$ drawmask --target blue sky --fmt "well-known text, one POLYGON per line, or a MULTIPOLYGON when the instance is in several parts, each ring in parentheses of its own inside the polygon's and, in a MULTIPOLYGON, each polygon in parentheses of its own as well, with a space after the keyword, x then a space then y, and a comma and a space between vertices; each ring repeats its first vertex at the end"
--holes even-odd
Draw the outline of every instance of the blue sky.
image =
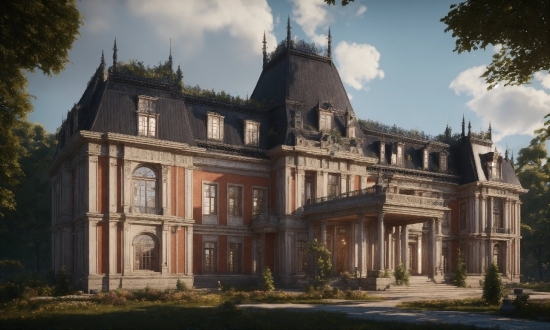
POLYGON ((444 33, 445 26, 439 21, 458 0, 410 1, 401 0, 385 1, 357 0, 346 7, 325 5, 321 0, 281 1, 245 0, 147 0, 117 1, 94 0, 76 2, 86 21, 70 54, 70 62, 60 76, 46 77, 39 73, 29 74, 29 92, 38 98, 33 102, 35 109, 29 120, 44 124, 47 130, 54 132, 67 112, 79 99, 99 63, 102 49, 108 64, 112 64, 113 39, 117 38, 118 60, 136 59, 152 66, 168 59, 171 38, 173 63, 181 65, 185 83, 227 92, 244 97, 252 93, 262 67, 261 38, 266 31, 268 51, 273 50, 277 42, 286 37, 286 20, 290 15, 293 37, 324 46, 329 25, 333 35, 333 56, 358 118, 377 120, 385 124, 420 130, 433 135, 442 133, 447 123, 453 128, 453 132, 459 132, 463 114, 471 122, 473 131, 485 130, 492 123, 494 141, 501 152, 506 146, 516 152, 529 144, 534 129, 542 127, 543 118, 550 110, 550 75, 546 72, 538 73, 532 84, 516 87, 499 87, 488 93, 480 76, 485 65, 490 63, 494 48, 459 55, 453 51, 455 42, 450 33, 444 33))

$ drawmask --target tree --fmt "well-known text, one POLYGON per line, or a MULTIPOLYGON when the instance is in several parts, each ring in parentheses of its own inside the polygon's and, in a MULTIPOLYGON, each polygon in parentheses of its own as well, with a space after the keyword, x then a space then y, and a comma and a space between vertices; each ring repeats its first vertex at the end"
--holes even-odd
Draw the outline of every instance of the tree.
POLYGON ((522 242, 521 242, 522 266, 522 272, 525 276, 531 273, 536 273, 539 280, 543 280, 544 276, 544 272, 550 262, 550 242, 548 239, 548 232, 550 232, 550 212, 547 207, 550 203, 550 160, 543 134, 541 134, 532 140, 529 146, 520 150, 518 154, 516 173, 523 187, 529 190, 527 193, 521 196, 522 205, 521 210, 521 217, 522 221, 521 228, 522 242))
POLYGON ((275 290, 274 281, 272 274, 269 267, 267 267, 262 274, 262 287, 264 291, 270 292, 275 290))
POLYGON ((499 1, 477 0, 469 0, 456 5, 451 5, 449 13, 439 21, 447 25, 445 32, 452 31, 452 36, 456 38, 455 51, 459 53, 481 49, 485 50, 489 46, 501 46, 498 52, 493 55, 492 61, 482 76, 489 85, 489 89, 493 88, 500 82, 505 82, 505 85, 518 85, 530 82, 535 72, 550 69, 550 2, 546 0, 503 0, 499 1))
POLYGON ((495 305, 499 303, 501 298, 505 296, 505 289, 500 277, 498 268, 496 264, 492 263, 490 267, 488 268, 484 277, 483 288, 483 293, 482 297, 488 304, 495 305))
POLYGON ((458 250, 457 263, 453 276, 452 280, 452 284, 453 284, 458 287, 466 287, 466 281, 467 274, 463 257, 460 250, 458 250))
POLYGON ((68 61, 68 52, 78 35, 78 30, 82 23, 82 17, 78 11, 74 0, 23 0, 19 1, 0 1, 0 128, 0 205, 0 217, 3 217, 3 211, 14 209, 16 204, 13 189, 22 173, 18 161, 20 142, 14 132, 32 110, 31 97, 27 92, 27 81, 24 71, 34 72, 36 68, 47 75, 58 74, 68 61))
POLYGON ((21 260, 27 269, 32 269, 34 263, 36 271, 40 271, 41 266, 49 264, 45 257, 50 254, 49 234, 51 207, 51 197, 50 182, 46 175, 46 171, 54 158, 56 145, 55 135, 47 132, 42 125, 34 124, 22 121, 14 131, 14 135, 21 141, 18 156, 23 174, 19 184, 13 190, 15 202, 19 205, 26 206, 5 212, 5 218, 0 224, 0 259, 4 258, 21 260))
POLYGON ((332 272, 331 253, 323 244, 314 239, 312 242, 308 242, 307 247, 307 251, 312 256, 315 261, 315 277, 313 281, 313 286, 317 288, 325 285, 328 281, 329 277, 332 272))

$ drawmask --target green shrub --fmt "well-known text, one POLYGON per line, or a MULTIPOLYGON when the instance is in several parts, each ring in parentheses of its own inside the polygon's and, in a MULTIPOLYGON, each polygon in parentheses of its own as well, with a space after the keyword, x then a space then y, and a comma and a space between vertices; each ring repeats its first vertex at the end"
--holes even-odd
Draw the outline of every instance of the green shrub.
POLYGON ((263 290, 268 292, 276 290, 275 289, 275 287, 273 277, 269 267, 267 267, 262 274, 262 284, 263 290))
POLYGON ((467 275, 464 261, 460 250, 458 250, 457 263, 452 279, 452 284, 453 284, 458 287, 466 287, 466 279, 467 275))
POLYGON ((313 286, 317 288, 322 287, 328 282, 330 274, 332 273, 331 252, 322 244, 315 239, 307 244, 307 249, 308 253, 314 257, 315 263, 315 276, 313 280, 313 286))
POLYGON ((179 279, 178 278, 176 285, 177 292, 178 291, 187 291, 188 289, 186 283, 182 281, 179 279))
POLYGON ((488 268, 484 277, 483 288, 483 294, 482 298, 488 303, 494 305, 498 304, 501 298, 505 296, 505 289, 502 283, 497 265, 493 262, 489 268, 488 268))
POLYGON ((405 267, 401 264, 399 264, 395 269, 394 274, 397 286, 398 285, 409 285, 409 281, 410 277, 409 271, 405 269, 405 267))
POLYGON ((528 294, 523 294, 516 296, 516 298, 512 301, 512 305, 515 307, 518 312, 522 310, 528 305, 528 301, 530 297, 528 294))
POLYGON ((354 277, 349 272, 345 271, 346 272, 341 272, 340 274, 342 281, 346 284, 344 285, 349 286, 349 284, 350 280, 354 277))
POLYGON ((66 273, 66 270, 64 265, 63 265, 60 270, 56 277, 56 285, 54 290, 54 294, 55 296, 59 296, 66 295, 70 293, 70 280, 66 273))

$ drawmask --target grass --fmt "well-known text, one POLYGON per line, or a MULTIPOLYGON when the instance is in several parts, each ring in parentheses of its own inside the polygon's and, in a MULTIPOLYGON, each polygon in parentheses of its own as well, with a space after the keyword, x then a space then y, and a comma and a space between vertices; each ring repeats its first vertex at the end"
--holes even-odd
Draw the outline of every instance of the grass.
POLYGON ((535 291, 544 292, 550 292, 550 282, 528 282, 524 283, 515 283, 509 286, 509 288, 518 288, 531 289, 535 291))
MULTIPOLYGON (((230 303, 223 303, 218 307, 199 307, 189 303, 171 302, 134 301, 122 306, 107 305, 92 301, 65 301, 49 300, 3 304, 0 316, 0 328, 6 329, 53 328, 62 329, 66 328, 77 329, 169 329, 173 328, 184 329, 296 329, 351 329, 355 330, 368 329, 439 329, 442 325, 432 324, 411 324, 391 322, 376 322, 349 318, 343 313, 319 312, 300 312, 277 310, 241 309, 230 303)), ((456 329, 476 329, 472 327, 457 325, 446 325, 447 330, 456 329)))
POLYGON ((480 298, 468 298, 466 299, 430 300, 403 302, 396 307, 412 309, 428 310, 451 311, 476 312, 497 312, 500 307, 499 305, 490 305, 480 298))

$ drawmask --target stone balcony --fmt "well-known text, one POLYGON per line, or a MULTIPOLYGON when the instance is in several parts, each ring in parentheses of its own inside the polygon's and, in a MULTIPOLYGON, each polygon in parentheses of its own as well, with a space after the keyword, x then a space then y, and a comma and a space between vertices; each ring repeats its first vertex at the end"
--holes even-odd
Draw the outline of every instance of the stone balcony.
POLYGON ((251 225, 254 232, 276 232, 279 224, 279 221, 277 216, 275 210, 271 209, 267 209, 262 212, 252 217, 252 221, 251 225))

